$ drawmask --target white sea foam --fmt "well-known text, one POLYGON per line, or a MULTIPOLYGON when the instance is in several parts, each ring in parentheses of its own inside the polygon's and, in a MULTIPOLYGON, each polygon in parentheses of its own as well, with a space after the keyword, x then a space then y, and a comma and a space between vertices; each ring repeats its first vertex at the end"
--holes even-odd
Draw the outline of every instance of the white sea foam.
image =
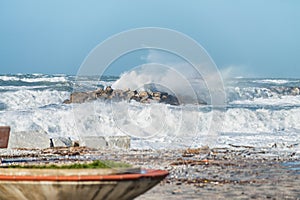
POLYGON ((40 107, 52 104, 61 104, 65 99, 69 98, 70 92, 51 90, 42 90, 44 91, 21 89, 20 87, 20 90, 16 91, 10 91, 1 93, 1 97, 0 102, 1 102, 6 105, 8 111, 9 110, 26 110, 32 108, 40 107))
POLYGON ((285 87, 273 87, 275 86, 269 87, 257 87, 249 86, 245 87, 237 86, 229 86, 231 87, 227 87, 226 92, 227 90, 227 95, 228 103, 235 104, 239 104, 242 102, 253 104, 259 103, 266 104, 278 104, 288 103, 286 104, 293 103, 297 103, 299 96, 297 89, 294 89, 294 87, 287 86, 285 87))
POLYGON ((281 97, 263 98, 254 98, 250 100, 249 99, 243 100, 236 100, 229 103, 232 105, 255 105, 266 106, 264 105, 273 106, 300 106, 300 96, 281 96, 281 97))
POLYGON ((37 89, 41 89, 49 87, 47 86, 38 85, 36 86, 0 86, 0 90, 6 90, 13 91, 20 90, 24 90, 29 89, 27 90, 37 89))
MULTIPOLYGON (((294 81, 283 79, 264 79, 262 80, 258 80, 252 81, 258 83, 263 83, 276 84, 281 85, 279 84, 284 84, 294 82, 296 81, 294 81)), ((298 82, 297 80, 296 82, 298 82)))
POLYGON ((0 80, 5 81, 19 81, 31 83, 40 82, 66 82, 67 80, 67 78, 62 76, 58 76, 54 77, 51 76, 47 77, 35 77, 39 75, 35 75, 34 77, 30 77, 16 76, 7 76, 4 75, 0 76, 0 80))
POLYGON ((263 146, 268 146, 271 142, 276 143, 277 141, 289 143, 299 141, 300 137, 300 109, 296 108, 289 110, 267 110, 263 109, 253 110, 242 108, 234 108, 224 111, 198 111, 204 109, 196 106, 183 106, 175 107, 163 104, 159 104, 141 105, 137 103, 117 102, 111 104, 99 101, 81 104, 61 105, 59 108, 53 107, 38 108, 25 111, 20 111, 16 110, 12 111, 0 112, 0 125, 10 125, 14 131, 44 131, 48 133, 50 137, 62 136, 76 138, 87 136, 131 135, 133 138, 133 148, 167 148, 197 146, 208 144, 212 145, 216 143, 225 145, 230 144, 245 144, 250 141, 254 144, 256 142, 263 146), (221 128, 216 132, 209 132, 210 127, 222 124, 221 128), (218 116, 213 121, 211 120, 213 112, 218 116), (286 135, 293 134, 293 140, 286 135), (268 138, 264 140, 266 134, 268 138), (278 133, 284 133, 282 136, 278 133))
MULTIPOLYGON (((269 146, 275 143, 285 146, 291 145, 300 141, 300 95, 293 96, 285 89, 291 89, 289 85, 285 87, 269 87, 264 84, 260 85, 250 80, 235 80, 234 85, 227 88, 230 107, 223 110, 216 110, 212 111, 210 106, 199 106, 191 104, 185 104, 178 106, 172 106, 164 104, 141 104, 137 102, 108 102, 98 101, 67 105, 62 104, 63 100, 69 98, 70 92, 57 90, 54 85, 51 89, 43 89, 47 84, 40 82, 42 78, 52 81, 70 81, 67 76, 60 76, 63 78, 39 75, 19 75, 18 80, 26 78, 36 80, 37 83, 30 86, 1 85, 4 90, 1 94, 0 105, 0 125, 8 125, 12 127, 12 132, 20 132, 45 131, 52 137, 62 136, 80 139, 83 136, 97 135, 101 136, 118 135, 132 135, 132 148, 176 148, 195 147, 207 144, 225 146, 229 144, 261 146, 269 146), (37 88, 43 88, 42 90, 36 90, 37 88)), ((120 80, 115 83, 106 81, 91 81, 75 82, 80 86, 94 89, 101 85, 108 85, 129 87, 129 84, 134 84, 138 87, 155 80, 146 74, 132 71, 122 76, 120 80)), ((171 83, 172 78, 160 81, 166 88, 180 88, 180 83, 171 83)), ((5 79, 9 82, 18 76, 0 76, 0 80, 5 79)), ((197 80, 188 79, 193 83, 202 83, 197 80)), ((162 76, 158 75, 155 79, 159 82, 162 76)), ((200 91, 204 98, 207 93, 200 91)))
POLYGON ((14 76, 0 76, 0 80, 5 81, 19 81, 20 79, 14 76))
POLYGON ((121 75, 120 79, 119 79, 111 85, 115 89, 120 89, 127 90, 125 89, 138 90, 158 90, 158 91, 170 93, 176 96, 181 103, 186 104, 195 104, 201 102, 210 102, 210 95, 208 95, 208 90, 206 85, 205 80, 201 79, 200 75, 196 73, 196 70, 188 70, 191 68, 187 68, 184 72, 184 66, 176 65, 176 67, 172 68, 164 65, 160 65, 155 63, 150 63, 152 64, 142 65, 131 71, 125 73, 121 75))
POLYGON ((66 77, 42 77, 38 78, 21 78, 20 81, 32 83, 35 82, 67 82, 67 81, 66 77))

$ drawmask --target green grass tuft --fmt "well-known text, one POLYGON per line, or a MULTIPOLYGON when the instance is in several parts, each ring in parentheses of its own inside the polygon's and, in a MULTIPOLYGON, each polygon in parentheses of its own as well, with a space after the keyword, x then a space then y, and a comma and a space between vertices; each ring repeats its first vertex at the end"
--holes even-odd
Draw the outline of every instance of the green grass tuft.
POLYGON ((127 168, 132 167, 131 165, 124 163, 112 161, 106 160, 108 161, 106 161, 97 160, 90 163, 84 163, 64 164, 56 164, 58 165, 52 164, 51 165, 49 164, 29 165, 12 165, 4 166, 1 168, 16 168, 35 169, 100 169, 119 168, 127 168))

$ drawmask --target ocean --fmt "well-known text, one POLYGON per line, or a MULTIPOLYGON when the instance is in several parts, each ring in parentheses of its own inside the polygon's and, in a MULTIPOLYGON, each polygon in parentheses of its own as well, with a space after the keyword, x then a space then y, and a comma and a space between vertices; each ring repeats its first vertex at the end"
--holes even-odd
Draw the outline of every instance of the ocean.
MULTIPOLYGON (((11 133, 20 132, 24 134, 32 132, 41 132, 49 134, 49 138, 64 137, 79 139, 84 136, 105 136, 128 135, 132 136, 132 148, 143 149, 178 148, 199 147, 205 145, 220 147, 236 146, 269 147, 275 147, 279 150, 286 150, 299 151, 300 131, 300 96, 298 87, 300 87, 300 79, 242 78, 232 78, 223 81, 226 93, 226 106, 221 109, 213 109, 211 105, 185 104, 177 106, 159 103, 147 104, 131 101, 125 101, 117 102, 97 100, 80 104, 63 104, 64 100, 69 99, 74 88, 84 91, 94 90, 98 88, 114 85, 121 77, 103 76, 100 80, 96 77, 84 77, 79 79, 75 76, 60 74, 55 75, 35 74, 21 74, 9 75, 0 75, 0 126, 11 126, 11 133), (218 116, 212 121, 212 115, 218 116)), ((27 137, 28 141, 35 142, 33 138, 27 137)))

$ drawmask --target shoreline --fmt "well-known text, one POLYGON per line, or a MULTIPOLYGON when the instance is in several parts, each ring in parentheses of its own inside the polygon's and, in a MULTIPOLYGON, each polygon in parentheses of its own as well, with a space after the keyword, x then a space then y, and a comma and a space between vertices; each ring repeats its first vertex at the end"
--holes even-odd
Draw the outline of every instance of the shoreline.
POLYGON ((204 147, 196 149, 160 150, 134 150, 92 149, 84 147, 59 147, 40 150, 38 149, 12 149, 2 150, 1 155, 2 160, 11 160, 35 162, 43 160, 47 162, 53 163, 75 162, 79 160, 86 161, 97 159, 119 161, 134 165, 133 166, 150 169, 161 169, 168 170, 170 174, 167 178, 154 188, 137 198, 137 200, 146 199, 146 200, 167 198, 178 199, 276 199, 300 199, 300 193, 298 185, 300 184, 300 158, 297 152, 291 152, 277 151, 273 148, 255 148, 243 147, 221 148, 212 148, 204 147))

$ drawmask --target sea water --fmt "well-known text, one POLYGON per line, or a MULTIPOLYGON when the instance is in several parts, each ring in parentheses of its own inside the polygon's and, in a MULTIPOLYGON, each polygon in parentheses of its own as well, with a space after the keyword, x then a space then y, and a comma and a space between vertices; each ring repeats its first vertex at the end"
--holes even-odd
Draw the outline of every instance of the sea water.
MULTIPOLYGON (((223 81, 226 94, 226 105, 221 109, 213 109, 211 105, 185 103, 178 106, 156 103, 144 104, 132 101, 124 101, 118 102, 97 100, 80 104, 63 104, 64 100, 69 98, 74 89, 84 91, 94 90, 100 87, 114 86, 116 81, 120 82, 120 77, 107 76, 101 77, 83 77, 79 79, 75 76, 60 74, 56 75, 34 74, 21 74, 9 75, 0 75, 0 125, 11 126, 11 132, 21 132, 25 134, 32 132, 41 132, 49 134, 49 138, 62 137, 68 137, 76 139, 86 136, 107 136, 130 135, 132 139, 132 148, 177 148, 198 147, 204 145, 227 147, 231 145, 262 147, 275 147, 281 149, 292 149, 299 152, 300 132, 300 96, 296 88, 300 86, 300 79, 256 79, 234 78, 223 81)), ((33 138, 28 138, 29 141, 36 142, 33 138)))

